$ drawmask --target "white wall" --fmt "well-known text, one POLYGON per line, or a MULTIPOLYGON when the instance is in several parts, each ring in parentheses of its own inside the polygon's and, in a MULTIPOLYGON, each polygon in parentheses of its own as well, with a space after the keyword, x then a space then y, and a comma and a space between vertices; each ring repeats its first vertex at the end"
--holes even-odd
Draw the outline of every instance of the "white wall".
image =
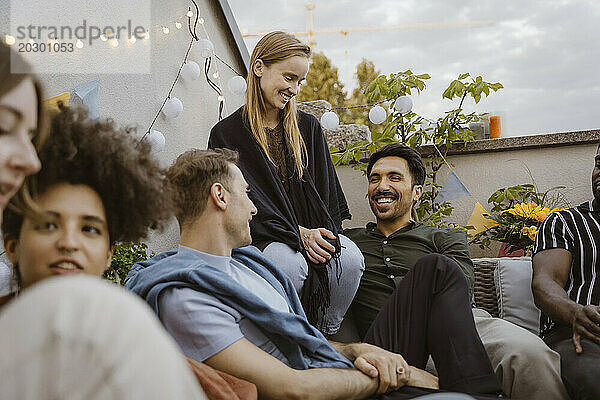
MULTIPOLYGON (((152 24, 151 75, 110 73, 102 74, 87 74, 67 75, 59 72, 40 75, 47 97, 65 92, 93 79, 100 79, 99 98, 100 116, 113 118, 120 125, 137 125, 141 134, 146 130, 162 103, 175 77, 188 45, 190 37, 185 22, 181 31, 172 26, 168 35, 163 35, 160 26, 166 22, 173 21, 184 14, 191 2, 184 0, 152 1, 152 24)), ((157 120, 154 127, 166 136, 166 149, 157 155, 162 165, 167 166, 180 154, 190 148, 206 148, 210 128, 218 121, 218 106, 217 95, 208 85, 202 74, 198 80, 191 83, 179 80, 172 94, 182 100, 184 107, 182 115, 176 119, 168 120, 161 115, 157 120)), ((238 62, 238 56, 225 21, 221 16, 216 1, 200 0, 198 4, 209 39, 214 43, 216 53, 242 74, 243 68, 238 62)), ((225 117, 244 103, 243 96, 233 95, 227 89, 227 80, 235 74, 218 61, 213 59, 211 74, 218 70, 220 77, 218 81, 225 94, 226 102, 224 110, 225 117)), ((155 252, 171 248, 178 240, 178 230, 175 221, 168 231, 160 235, 153 235, 148 243, 155 252)), ((0 32, 2 36, 9 31, 9 0, 1 0, 0 5, 0 32)), ((203 69, 203 60, 192 51, 190 59, 196 61, 203 69)), ((207 38, 203 30, 199 25, 197 31, 202 38, 207 38)))

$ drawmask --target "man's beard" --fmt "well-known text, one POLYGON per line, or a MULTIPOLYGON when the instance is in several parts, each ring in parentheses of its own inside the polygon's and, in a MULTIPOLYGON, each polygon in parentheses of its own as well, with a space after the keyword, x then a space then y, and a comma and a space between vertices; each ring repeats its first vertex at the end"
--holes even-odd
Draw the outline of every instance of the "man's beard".
POLYGON ((402 197, 397 199, 393 207, 388 211, 384 213, 380 213, 374 200, 370 200, 370 206, 373 213, 378 221, 385 221, 387 222, 401 219, 403 217, 411 212, 411 202, 406 200, 402 197))

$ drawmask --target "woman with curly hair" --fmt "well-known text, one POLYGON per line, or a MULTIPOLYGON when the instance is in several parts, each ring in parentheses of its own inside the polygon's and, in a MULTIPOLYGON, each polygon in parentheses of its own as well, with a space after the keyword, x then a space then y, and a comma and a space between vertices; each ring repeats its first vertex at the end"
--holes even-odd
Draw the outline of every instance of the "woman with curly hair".
POLYGON ((4 213, 2 228, 7 256, 16 268, 21 286, 26 287, 48 276, 83 272, 100 276, 110 265, 113 244, 124 241, 138 241, 147 235, 149 227, 159 228, 172 213, 169 200, 162 190, 163 173, 145 142, 139 143, 127 132, 117 130, 111 121, 92 122, 81 113, 64 109, 52 119, 51 128, 52 140, 38 153, 42 164, 48 166, 27 180, 34 192, 34 207, 19 213, 9 208, 4 213))
POLYGON ((251 222, 253 244, 258 248, 290 277, 301 297, 302 303, 310 322, 328 335, 336 333, 356 292, 364 266, 363 255, 351 240, 340 234, 343 220, 352 218, 332 162, 321 126, 315 116, 296 110, 295 97, 308 72, 311 49, 293 36, 282 32, 271 32, 260 40, 252 53, 247 81, 246 104, 212 128, 208 148, 228 148, 240 152, 239 166, 251 188, 250 196, 259 211, 251 222))

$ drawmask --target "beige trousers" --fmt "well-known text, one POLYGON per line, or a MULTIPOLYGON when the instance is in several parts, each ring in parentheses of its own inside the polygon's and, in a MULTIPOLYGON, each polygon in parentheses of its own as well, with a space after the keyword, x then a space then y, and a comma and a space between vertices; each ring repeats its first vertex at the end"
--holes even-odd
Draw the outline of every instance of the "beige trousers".
POLYGON ((548 347, 541 338, 522 328, 507 321, 493 317, 483 309, 473 309, 473 314, 477 330, 505 394, 514 399, 531 400, 568 400, 569 398, 561 379, 559 355, 548 347))
POLYGON ((4 400, 17 399, 94 399, 205 399, 204 394, 175 343, 164 330, 148 306, 140 299, 119 287, 91 276, 50 278, 26 291, 0 311, 0 398, 4 400))

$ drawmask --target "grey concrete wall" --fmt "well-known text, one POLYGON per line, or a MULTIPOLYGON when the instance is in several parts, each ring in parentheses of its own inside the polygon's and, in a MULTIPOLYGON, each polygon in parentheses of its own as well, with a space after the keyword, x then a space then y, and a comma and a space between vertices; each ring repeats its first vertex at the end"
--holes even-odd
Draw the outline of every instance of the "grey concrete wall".
MULTIPOLYGON (((47 97, 65 92, 93 79, 100 79, 99 94, 99 111, 101 117, 110 117, 120 125, 136 125, 143 134, 160 107, 176 75, 190 40, 185 21, 182 30, 177 30, 171 23, 169 35, 162 34, 160 26, 184 15, 191 3, 186 0, 174 0, 166 1, 152 0, 151 59, 151 74, 124 74, 116 73, 96 74, 64 74, 59 72, 40 75, 47 97)), ((172 94, 184 103, 184 111, 178 118, 169 120, 160 115, 153 127, 162 132, 166 139, 166 149, 157 155, 162 165, 167 166, 181 153, 193 147, 206 148, 210 128, 218 121, 218 104, 217 95, 208 85, 202 74, 198 80, 190 82, 179 80, 172 94)), ((197 1, 207 34, 199 25, 197 31, 201 38, 209 38, 214 44, 216 54, 233 66, 241 74, 244 70, 236 47, 226 22, 222 17, 218 2, 209 0, 197 1)), ((244 96, 230 94, 227 88, 227 81, 235 74, 225 66, 213 59, 211 74, 219 71, 219 79, 214 79, 219 83, 225 94, 225 117, 244 103, 244 96)), ((178 225, 174 222, 164 234, 152 235, 149 241, 150 246, 155 252, 170 248, 178 242, 178 225)), ((9 21, 10 4, 19 4, 15 1, 0 1, 0 33, 9 33, 9 21)), ((193 48, 189 58, 203 67, 204 60, 195 54, 193 48)))
MULTIPOLYGON (((573 206, 592 198, 591 176, 597 144, 580 144, 559 147, 533 148, 500 152, 484 152, 449 156, 448 161, 455 166, 456 173, 470 191, 472 196, 451 201, 455 209, 451 220, 462 225, 466 224, 477 200, 489 210, 487 200, 492 193, 500 188, 525 183, 532 183, 526 168, 530 170, 539 190, 544 191, 555 186, 567 186, 563 193, 573 206)), ((367 181, 360 171, 353 170, 350 166, 343 166, 336 169, 348 201, 353 220, 344 222, 344 227, 364 226, 367 222, 374 220, 365 197, 367 189, 367 181)), ((472 256, 496 256, 497 246, 486 252, 472 246, 472 256)), ((450 170, 444 166, 438 175, 440 184, 445 182, 450 170)))

